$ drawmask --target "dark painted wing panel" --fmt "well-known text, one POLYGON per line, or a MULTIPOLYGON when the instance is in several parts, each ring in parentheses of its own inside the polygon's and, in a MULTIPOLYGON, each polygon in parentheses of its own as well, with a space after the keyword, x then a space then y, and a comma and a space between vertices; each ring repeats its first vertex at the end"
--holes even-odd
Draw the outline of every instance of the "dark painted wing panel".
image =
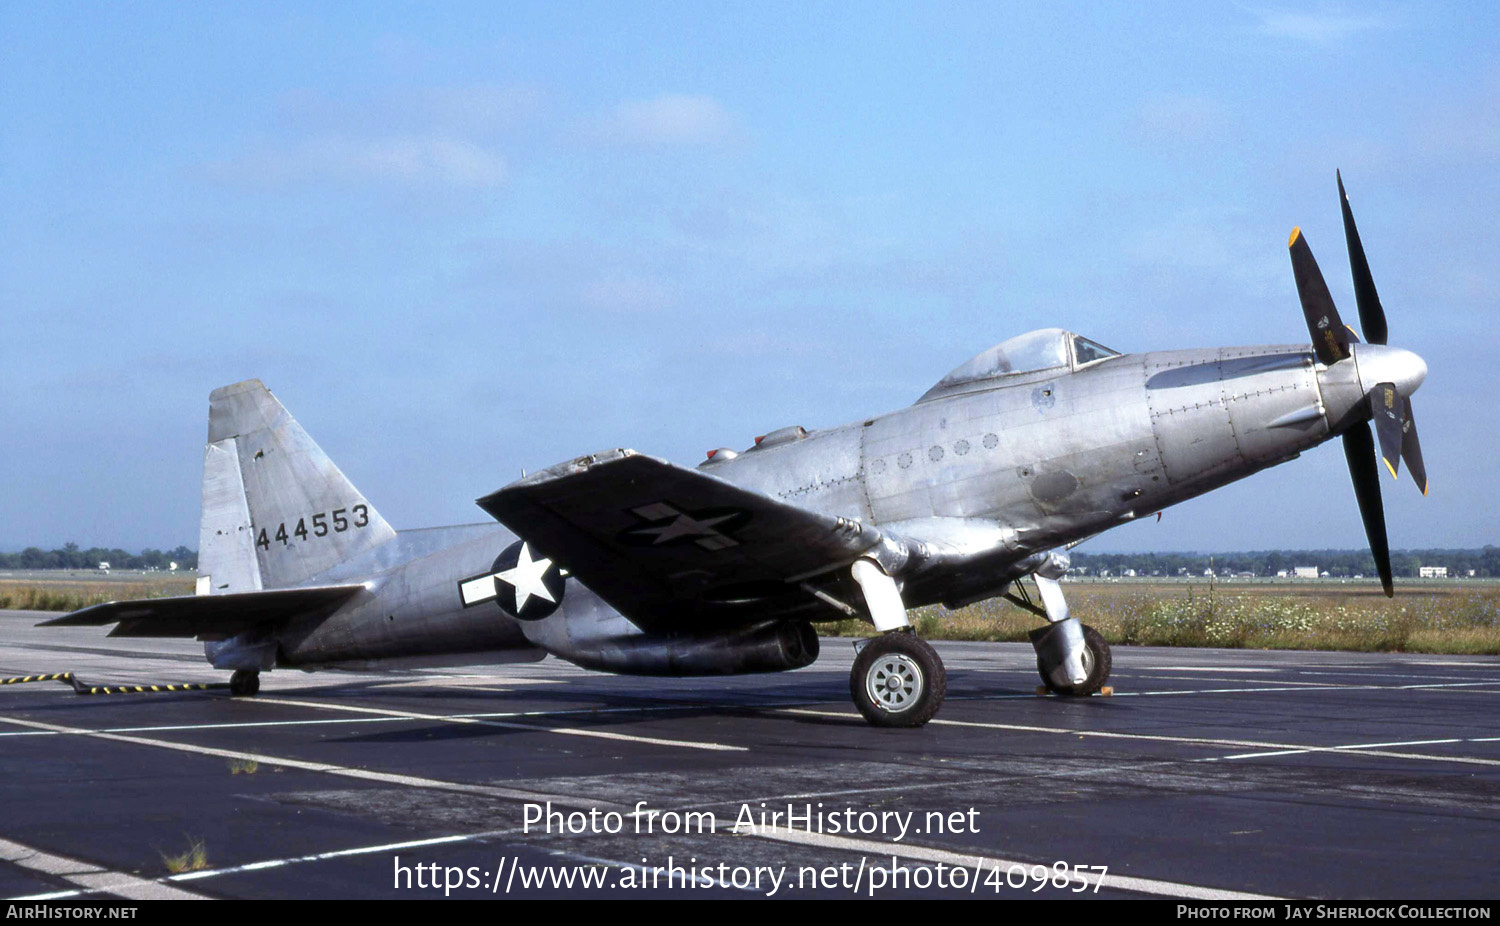
POLYGON ((806 608, 809 598, 796 584, 801 577, 847 564, 881 540, 880 531, 851 520, 812 512, 734 485, 716 477, 625 449, 583 458, 538 472, 478 501, 479 506, 564 567, 638 626, 653 630, 684 629, 752 614, 758 621, 806 608))

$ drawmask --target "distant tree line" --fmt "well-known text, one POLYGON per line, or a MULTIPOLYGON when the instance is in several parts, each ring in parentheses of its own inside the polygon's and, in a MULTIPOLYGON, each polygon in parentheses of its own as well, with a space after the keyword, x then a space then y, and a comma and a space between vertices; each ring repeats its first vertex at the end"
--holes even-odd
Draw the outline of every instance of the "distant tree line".
MULTIPOLYGON (((1070 553, 1075 573, 1094 575, 1105 569, 1117 576, 1131 569, 1141 576, 1201 576, 1211 567, 1218 576, 1252 573, 1258 577, 1274 577, 1280 571, 1290 572, 1296 567, 1314 567, 1332 577, 1375 576, 1375 564, 1367 550, 1285 550, 1223 553, 1070 553)), ((101 562, 108 562, 112 569, 167 569, 173 561, 182 569, 196 569, 198 552, 183 546, 167 551, 148 549, 133 554, 117 548, 81 548, 70 542, 60 549, 48 550, 31 547, 16 553, 0 553, 0 569, 97 569, 101 562)), ((1472 569, 1475 577, 1500 578, 1500 546, 1487 545, 1481 549, 1441 549, 1394 551, 1391 555, 1393 574, 1402 577, 1416 577, 1421 566, 1447 566, 1449 577, 1467 577, 1472 569)))
MULTIPOLYGON (((1283 570, 1290 574, 1295 567, 1314 567, 1332 577, 1375 576, 1375 563, 1367 550, 1282 550, 1230 553, 1091 553, 1072 551, 1071 558, 1076 572, 1095 575, 1105 568, 1115 577, 1133 569, 1138 575, 1153 576, 1203 575, 1211 566, 1217 576, 1251 573, 1258 577, 1273 577, 1283 570)), ((1481 549, 1438 549, 1393 551, 1391 557, 1393 575, 1400 577, 1417 577, 1419 568, 1425 566, 1446 566, 1450 577, 1467 577, 1472 569, 1475 577, 1500 578, 1500 547, 1487 545, 1481 549)))
POLYGON ((102 562, 110 563, 110 569, 168 569, 174 561, 180 569, 195 569, 197 565, 197 552, 184 546, 167 551, 146 548, 138 553, 130 553, 122 549, 96 547, 82 550, 76 543, 69 542, 59 549, 48 550, 32 547, 13 553, 0 553, 0 569, 30 570, 51 569, 97 569, 102 562))

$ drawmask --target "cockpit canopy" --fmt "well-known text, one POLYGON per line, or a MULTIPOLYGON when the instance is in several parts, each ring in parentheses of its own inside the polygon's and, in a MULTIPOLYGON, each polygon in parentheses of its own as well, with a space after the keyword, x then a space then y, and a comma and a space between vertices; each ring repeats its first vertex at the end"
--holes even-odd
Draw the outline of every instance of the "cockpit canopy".
POLYGON ((1011 338, 979 354, 953 370, 917 401, 921 402, 952 394, 971 391, 991 385, 1001 385, 1002 378, 1052 369, 1068 370, 1111 357, 1120 356, 1118 352, 1060 328, 1048 328, 1033 331, 1011 338))

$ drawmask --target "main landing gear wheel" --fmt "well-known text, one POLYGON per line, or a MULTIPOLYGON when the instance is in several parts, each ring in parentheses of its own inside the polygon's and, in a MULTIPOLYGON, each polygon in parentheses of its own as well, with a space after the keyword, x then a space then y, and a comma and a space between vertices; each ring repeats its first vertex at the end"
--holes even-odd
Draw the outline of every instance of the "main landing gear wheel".
POLYGON ((861 649, 855 659, 850 678, 851 696, 859 711, 871 725, 888 727, 918 727, 931 720, 940 707, 946 692, 946 671, 938 655, 929 644, 909 631, 894 631, 875 638, 861 649))
POLYGON ((252 670, 237 670, 232 675, 230 681, 230 689, 232 696, 253 696, 259 691, 259 672, 252 670))
POLYGON ((1049 691, 1055 694, 1080 697, 1095 694, 1106 684, 1111 668, 1111 650, 1101 633, 1085 623, 1082 627, 1085 645, 1081 658, 1087 677, 1082 684, 1060 686, 1051 681, 1049 669, 1038 658, 1038 670, 1044 684, 1049 691))

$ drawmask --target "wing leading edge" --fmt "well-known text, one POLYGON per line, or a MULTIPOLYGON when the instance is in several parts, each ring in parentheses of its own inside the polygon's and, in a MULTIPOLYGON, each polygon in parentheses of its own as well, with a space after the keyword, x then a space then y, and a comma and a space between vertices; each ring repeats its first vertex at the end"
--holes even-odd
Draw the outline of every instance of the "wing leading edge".
POLYGON ((480 507, 559 563, 642 629, 666 631, 703 627, 704 623, 743 620, 749 610, 761 620, 805 610, 812 597, 799 589, 799 582, 848 564, 881 541, 882 533, 857 521, 808 511, 700 472, 624 449, 584 457, 537 472, 477 501, 480 507))

